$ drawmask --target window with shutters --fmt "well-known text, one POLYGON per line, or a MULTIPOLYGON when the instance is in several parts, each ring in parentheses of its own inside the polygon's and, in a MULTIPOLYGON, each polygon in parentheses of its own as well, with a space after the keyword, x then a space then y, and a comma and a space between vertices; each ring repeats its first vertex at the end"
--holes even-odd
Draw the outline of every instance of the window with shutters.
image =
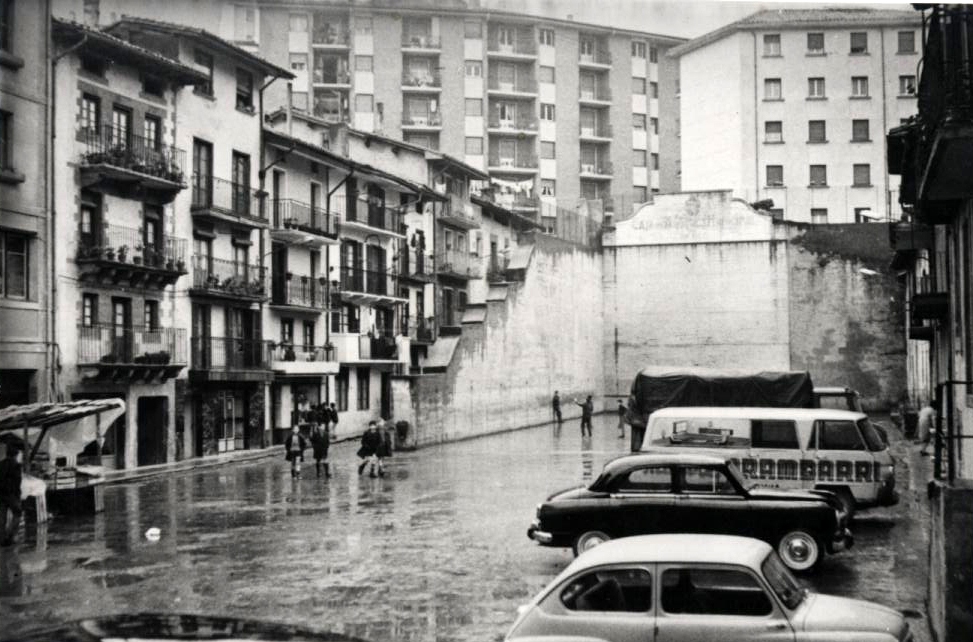
POLYGON ((822 120, 814 120, 809 121, 808 140, 809 143, 823 143, 827 142, 826 133, 826 123, 822 120))

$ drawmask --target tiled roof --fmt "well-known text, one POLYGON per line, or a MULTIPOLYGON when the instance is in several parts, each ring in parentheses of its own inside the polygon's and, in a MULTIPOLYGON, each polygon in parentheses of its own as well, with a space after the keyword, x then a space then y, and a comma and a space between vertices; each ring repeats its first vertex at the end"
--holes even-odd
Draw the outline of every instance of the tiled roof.
POLYGON ((123 15, 121 19, 106 28, 107 31, 114 32, 121 31, 127 28, 135 27, 181 35, 197 39, 203 43, 243 60, 258 68, 267 75, 291 79, 296 78, 291 72, 271 63, 263 58, 251 53, 232 43, 203 29, 174 23, 133 16, 123 15))
POLYGON ((185 84, 190 84, 207 80, 204 74, 154 51, 135 45, 106 32, 72 21, 52 18, 52 30, 55 37, 84 37, 85 47, 98 47, 124 56, 119 62, 135 67, 148 69, 159 75, 174 79, 185 84))
POLYGON ((784 9, 760 11, 701 36, 672 49, 667 53, 668 57, 675 58, 705 46, 738 31, 772 28, 792 29, 854 27, 873 27, 907 25, 916 26, 921 25, 921 14, 916 11, 885 10, 860 7, 835 7, 819 9, 784 9))

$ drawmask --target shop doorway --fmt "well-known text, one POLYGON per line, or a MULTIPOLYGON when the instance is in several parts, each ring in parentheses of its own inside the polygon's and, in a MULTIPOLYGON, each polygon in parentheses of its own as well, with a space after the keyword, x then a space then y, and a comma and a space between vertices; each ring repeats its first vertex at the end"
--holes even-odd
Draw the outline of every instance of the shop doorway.
POLYGON ((164 397, 142 397, 138 399, 137 408, 138 439, 137 446, 137 466, 142 466, 165 463, 167 445, 166 440, 168 425, 168 399, 164 397))

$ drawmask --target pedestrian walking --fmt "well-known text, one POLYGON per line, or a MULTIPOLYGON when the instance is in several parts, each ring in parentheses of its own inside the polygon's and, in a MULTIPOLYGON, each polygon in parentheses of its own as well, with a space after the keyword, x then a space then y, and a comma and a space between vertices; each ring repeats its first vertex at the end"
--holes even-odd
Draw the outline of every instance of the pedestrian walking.
POLYGON ((593 407, 592 396, 589 395, 583 403, 578 401, 577 399, 574 399, 574 403, 582 408, 581 427, 581 431, 582 437, 584 437, 586 427, 588 437, 592 436, 591 420, 593 412, 593 407))
POLYGON ((315 424, 312 428, 310 439, 317 477, 321 476, 322 464, 326 479, 331 477, 329 462, 327 461, 330 442, 330 436, 328 428, 322 424, 315 424))
POLYGON ((393 430, 393 424, 387 420, 383 422, 381 432, 383 436, 383 442, 382 457, 387 457, 389 458, 393 456, 395 438, 393 430))
POLYGON ((332 432, 331 435, 333 439, 336 435, 336 431, 339 420, 339 416, 334 401, 330 405, 330 414, 331 428, 332 432))
POLYGON ((306 440, 301 433, 298 425, 294 425, 291 434, 285 439, 285 459, 291 462, 291 473, 292 477, 299 477, 301 474, 301 464, 303 461, 303 454, 307 446, 306 440))
POLYGON ((367 465, 370 465, 370 477, 376 477, 376 464, 378 467, 378 476, 384 476, 384 470, 382 465, 382 461, 378 456, 378 452, 383 446, 383 439, 378 429, 377 422, 373 420, 369 422, 368 430, 362 435, 360 448, 357 452, 358 457, 362 459, 358 469, 358 474, 361 475, 367 465))
POLYGON ((625 418, 627 411, 627 409, 620 398, 617 402, 618 404, 617 410, 618 418, 618 428, 619 432, 618 437, 623 439, 625 436, 624 425, 625 427, 625 418))
POLYGON ((916 443, 922 443, 922 447, 919 451, 920 455, 928 455, 927 449, 930 443, 936 420, 936 413, 933 407, 929 404, 925 404, 920 410, 918 415, 916 443))
POLYGON ((0 462, 0 546, 11 546, 18 531, 23 511, 21 501, 22 469, 22 452, 19 446, 8 442, 6 449, 6 458, 0 462), (8 518, 8 512, 12 515, 8 518))
POLYGON ((552 401, 552 411, 554 419, 558 424, 562 423, 561 403, 560 401, 559 392, 555 391, 552 401))
POLYGON ((320 424, 330 436, 330 429, 331 419, 330 410, 327 403, 320 403, 314 407, 313 411, 316 423, 320 424))

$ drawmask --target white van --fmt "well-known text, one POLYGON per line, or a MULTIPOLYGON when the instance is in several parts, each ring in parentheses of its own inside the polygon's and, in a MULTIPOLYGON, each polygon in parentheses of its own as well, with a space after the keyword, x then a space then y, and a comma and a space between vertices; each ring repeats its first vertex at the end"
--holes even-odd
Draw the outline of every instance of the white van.
POLYGON ((745 476, 760 487, 788 489, 823 489, 833 491, 851 513, 854 507, 864 508, 879 505, 893 505, 899 500, 894 487, 894 463, 887 446, 864 413, 843 410, 823 409, 732 407, 668 407, 652 413, 648 420, 641 452, 659 452, 673 448, 690 449, 694 452, 709 452, 733 459, 745 476))

